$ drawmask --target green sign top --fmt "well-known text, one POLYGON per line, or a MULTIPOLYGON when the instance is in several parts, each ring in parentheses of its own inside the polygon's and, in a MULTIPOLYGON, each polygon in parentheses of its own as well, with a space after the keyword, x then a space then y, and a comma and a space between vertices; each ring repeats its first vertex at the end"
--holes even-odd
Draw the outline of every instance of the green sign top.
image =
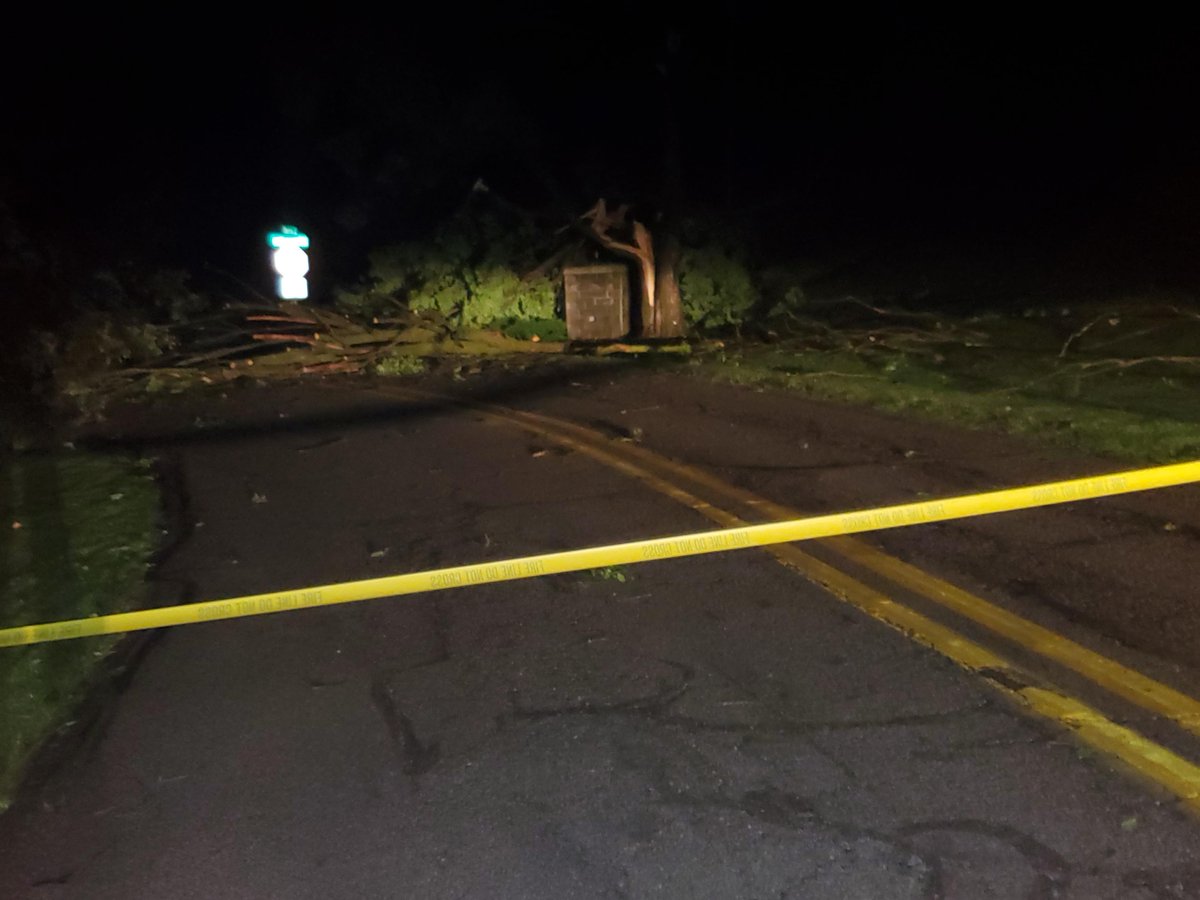
POLYGON ((270 247, 277 248, 289 245, 307 249, 310 244, 309 237, 294 226, 288 225, 282 225, 279 231, 268 233, 267 240, 270 247))

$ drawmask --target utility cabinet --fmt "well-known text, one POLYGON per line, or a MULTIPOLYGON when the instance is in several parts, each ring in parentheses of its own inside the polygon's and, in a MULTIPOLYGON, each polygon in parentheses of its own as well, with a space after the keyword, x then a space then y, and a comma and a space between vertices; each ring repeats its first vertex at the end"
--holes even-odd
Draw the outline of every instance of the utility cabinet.
POLYGON ((590 341, 616 340, 626 336, 630 329, 629 273, 627 266, 620 264, 595 265, 568 267, 563 269, 566 324, 569 340, 590 341))

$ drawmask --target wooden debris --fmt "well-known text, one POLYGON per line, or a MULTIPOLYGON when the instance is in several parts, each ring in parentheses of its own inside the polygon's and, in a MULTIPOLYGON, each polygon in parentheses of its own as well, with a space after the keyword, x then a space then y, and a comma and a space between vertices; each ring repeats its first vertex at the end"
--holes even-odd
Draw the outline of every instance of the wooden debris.
POLYGON ((216 384, 252 374, 257 378, 285 378, 303 375, 368 372, 384 361, 397 357, 428 358, 446 356, 473 357, 512 354, 554 354, 566 351, 565 343, 540 340, 518 340, 494 331, 455 332, 447 321, 436 313, 404 313, 365 325, 333 311, 284 301, 276 305, 230 306, 213 315, 173 327, 175 352, 151 363, 98 373, 88 378, 87 391, 111 397, 140 386, 171 390, 192 383, 216 384))

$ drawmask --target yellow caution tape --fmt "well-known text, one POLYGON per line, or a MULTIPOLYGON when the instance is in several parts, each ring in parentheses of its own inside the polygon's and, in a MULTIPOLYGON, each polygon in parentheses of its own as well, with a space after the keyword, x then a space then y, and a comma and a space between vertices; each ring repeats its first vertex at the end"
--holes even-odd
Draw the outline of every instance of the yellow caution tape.
POLYGON ((936 522, 1045 506, 1178 485, 1200 482, 1200 461, 1189 462, 951 498, 631 542, 321 586, 41 624, 0 629, 0 647, 23 645, 235 618, 601 568, 936 522))

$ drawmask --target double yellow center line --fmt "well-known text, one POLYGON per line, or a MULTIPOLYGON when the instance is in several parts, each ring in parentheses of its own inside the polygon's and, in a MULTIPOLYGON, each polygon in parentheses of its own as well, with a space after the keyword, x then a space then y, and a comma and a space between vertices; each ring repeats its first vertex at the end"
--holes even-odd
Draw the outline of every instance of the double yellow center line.
MULTIPOLYGON (((781 562, 850 604, 982 677, 1028 712, 1072 730, 1080 741, 1122 764, 1180 799, 1187 808, 1200 814, 1200 767, 1107 716, 992 650, 902 604, 835 567, 790 544, 771 544, 764 548, 781 562)), ((905 524, 912 506, 864 512, 856 516, 875 527, 848 529, 818 542, 841 557, 970 621, 1011 642, 1085 678, 1106 691, 1171 722, 1193 735, 1200 736, 1200 701, 855 538, 849 533, 905 524)), ((594 429, 541 414, 478 403, 466 404, 488 417, 512 425, 583 454, 635 478, 728 529, 744 528, 745 520, 697 494, 735 503, 762 516, 787 523, 802 519, 802 513, 728 483, 699 468, 661 456, 641 446, 612 440, 594 429)), ((1200 465, 1194 462, 1021 489, 946 500, 941 511, 979 515, 1014 508, 1004 505, 1017 499, 1042 501, 1039 505, 1194 482, 1200 465)), ((412 399, 451 401, 422 392, 404 390, 399 393, 412 399)))
POLYGON ((452 399, 406 389, 386 391, 410 400, 456 403, 584 454, 699 512, 720 526, 718 530, 351 582, 73 620, 0 629, 0 647, 13 646, 264 614, 750 547, 763 547, 782 562, 852 605, 985 678, 994 688, 1031 713, 1073 730, 1082 742, 1112 757, 1179 798, 1185 806, 1200 814, 1200 767, 1103 714, 995 652, 791 544, 796 541, 824 539, 821 544, 843 558, 1093 682, 1100 687, 1200 737, 1200 703, 1193 698, 849 536, 867 531, 1024 509, 1200 481, 1200 461, 855 512, 808 517, 725 482, 700 469, 659 456, 639 446, 614 441, 590 428, 539 414, 452 399), (712 501, 735 503, 774 521, 754 525, 712 501))

